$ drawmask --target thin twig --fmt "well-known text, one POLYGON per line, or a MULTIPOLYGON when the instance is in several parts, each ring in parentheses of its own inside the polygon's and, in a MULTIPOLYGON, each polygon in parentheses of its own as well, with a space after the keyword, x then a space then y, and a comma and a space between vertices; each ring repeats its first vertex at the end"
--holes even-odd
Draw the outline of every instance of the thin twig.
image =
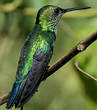
MULTIPOLYGON (((92 35, 78 43, 74 48, 60 59, 53 65, 50 67, 45 75, 42 80, 44 80, 48 78, 48 77, 54 73, 65 64, 69 61, 75 56, 86 49, 87 47, 95 41, 97 40, 97 32, 93 33, 92 35)), ((0 98, 0 105, 1 105, 7 102, 9 96, 9 92, 8 94, 6 94, 0 98)))
POLYGON ((77 70, 82 73, 89 77, 90 78, 96 81, 97 83, 97 79, 91 75, 80 68, 77 61, 74 63, 74 64, 77 70))

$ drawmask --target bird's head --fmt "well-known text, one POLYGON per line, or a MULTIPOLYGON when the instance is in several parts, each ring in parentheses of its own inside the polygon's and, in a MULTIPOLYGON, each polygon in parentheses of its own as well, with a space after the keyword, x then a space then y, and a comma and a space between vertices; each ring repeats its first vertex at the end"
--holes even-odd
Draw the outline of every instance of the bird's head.
POLYGON ((72 11, 77 10, 87 9, 91 7, 74 8, 63 9, 61 8, 56 6, 50 5, 46 5, 48 6, 45 6, 39 10, 38 15, 37 13, 36 24, 40 24, 42 28, 42 30, 46 31, 50 30, 48 31, 55 31, 57 27, 57 25, 59 21, 64 13, 72 11))

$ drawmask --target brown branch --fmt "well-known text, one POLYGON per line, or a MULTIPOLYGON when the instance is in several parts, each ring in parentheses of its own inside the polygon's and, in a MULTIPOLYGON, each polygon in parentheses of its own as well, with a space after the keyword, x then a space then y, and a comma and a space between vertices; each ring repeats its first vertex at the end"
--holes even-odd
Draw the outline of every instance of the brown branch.
MULTIPOLYGON (((60 59, 58 60, 60 61, 58 61, 48 69, 47 73, 45 75, 42 80, 44 80, 54 73, 65 64, 69 61, 75 56, 86 49, 89 45, 93 43, 97 38, 97 32, 93 33, 92 35, 78 43, 73 49, 60 59)), ((7 102, 9 95, 10 94, 6 94, 0 98, 0 105, 1 105, 7 102)))
POLYGON ((58 60, 60 61, 58 61, 48 69, 47 74, 46 73, 44 77, 43 80, 50 76, 51 75, 65 64, 69 61, 75 56, 86 49, 89 45, 93 43, 97 38, 97 32, 93 33, 92 35, 85 39, 81 41, 69 52, 60 59, 58 60))
POLYGON ((77 70, 82 73, 89 77, 90 78, 96 81, 97 83, 97 79, 93 76, 86 72, 80 68, 77 61, 74 63, 74 64, 77 70))
POLYGON ((0 105, 1 105, 7 102, 8 98, 10 94, 11 93, 8 93, 6 94, 1 97, 0 98, 0 105))

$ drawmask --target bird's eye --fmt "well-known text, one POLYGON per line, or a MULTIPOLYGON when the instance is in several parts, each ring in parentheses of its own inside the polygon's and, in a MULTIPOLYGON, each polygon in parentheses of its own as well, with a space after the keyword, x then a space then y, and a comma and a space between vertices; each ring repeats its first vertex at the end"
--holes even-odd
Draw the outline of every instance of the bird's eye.
POLYGON ((59 14, 59 10, 60 12, 59 8, 56 8, 54 11, 55 14, 59 14))

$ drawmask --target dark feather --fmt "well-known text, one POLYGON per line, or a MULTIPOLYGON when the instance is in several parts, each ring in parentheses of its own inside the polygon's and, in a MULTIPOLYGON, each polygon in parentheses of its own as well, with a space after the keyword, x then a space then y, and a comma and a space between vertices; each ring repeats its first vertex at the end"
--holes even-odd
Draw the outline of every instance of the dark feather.
POLYGON ((31 70, 30 70, 28 75, 27 76, 25 80, 25 84, 24 88, 21 93, 18 97, 16 102, 15 103, 15 107, 17 108, 23 106, 31 97, 36 91, 41 81, 41 80, 47 69, 49 61, 50 61, 51 55, 49 57, 45 52, 44 54, 41 50, 37 50, 34 55, 33 58, 34 59, 33 62, 31 70))

